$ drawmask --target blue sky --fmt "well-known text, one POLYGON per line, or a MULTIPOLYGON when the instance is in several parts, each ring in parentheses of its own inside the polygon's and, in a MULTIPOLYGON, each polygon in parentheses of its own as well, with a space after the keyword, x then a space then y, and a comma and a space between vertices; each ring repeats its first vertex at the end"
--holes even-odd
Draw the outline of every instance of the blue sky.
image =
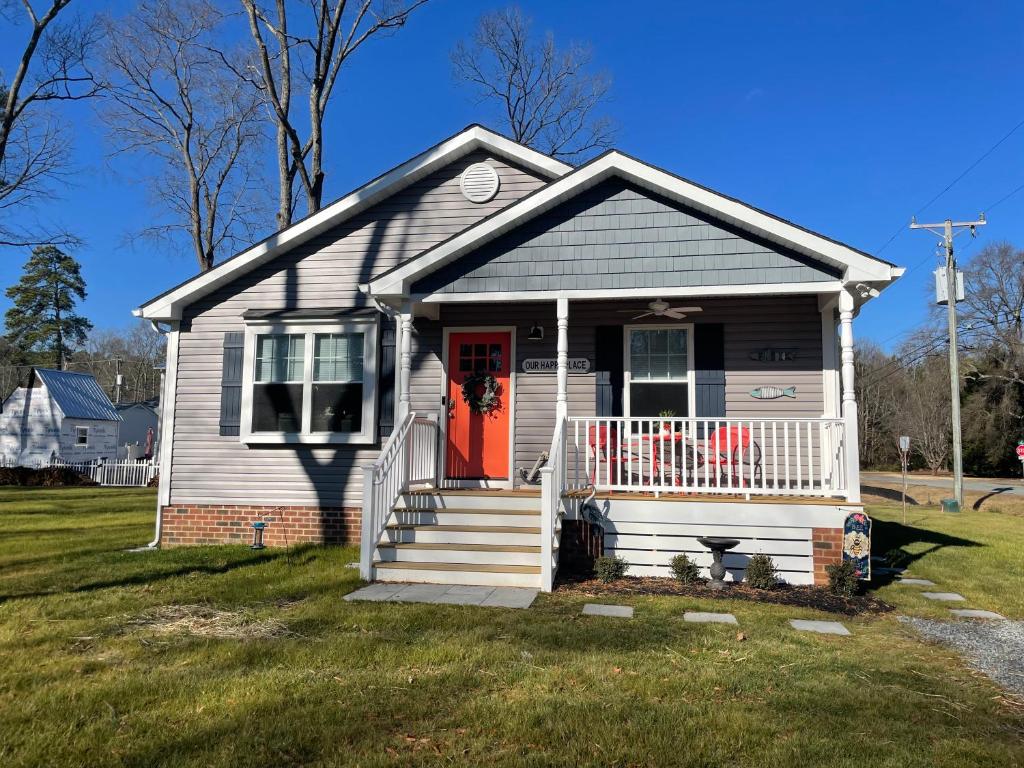
MULTIPOLYGON (((898 231, 899 235, 879 255, 909 268, 908 275, 864 308, 856 333, 891 347, 923 320, 928 309, 935 249, 931 235, 904 230, 914 212, 923 221, 973 217, 1024 183, 1024 127, 931 205, 921 208, 1024 118, 1024 4, 1008 2, 740 3, 647 2, 624 14, 622 1, 521 2, 539 30, 550 29, 559 41, 588 40, 594 46, 596 63, 613 76, 613 99, 607 110, 620 126, 617 146, 633 155, 874 254, 898 231)), ((472 122, 495 123, 489 107, 477 104, 451 78, 448 53, 455 41, 469 34, 479 13, 501 4, 436 0, 416 13, 405 30, 362 49, 340 81, 327 124, 327 196, 332 199, 472 122)), ((109 159, 102 127, 91 107, 77 104, 69 110, 76 136, 74 184, 48 214, 86 241, 74 254, 81 261, 90 292, 83 309, 98 327, 123 326, 137 304, 194 273, 194 258, 185 249, 176 254, 133 238, 152 215, 129 164, 109 159)), ((959 239, 965 261, 987 241, 1006 239, 1024 247, 1024 194, 1023 190, 991 210, 975 244, 959 239)), ((0 288, 16 281, 26 253, 0 249, 0 288)), ((16 30, 0 27, 0 66, 7 72, 16 30)))

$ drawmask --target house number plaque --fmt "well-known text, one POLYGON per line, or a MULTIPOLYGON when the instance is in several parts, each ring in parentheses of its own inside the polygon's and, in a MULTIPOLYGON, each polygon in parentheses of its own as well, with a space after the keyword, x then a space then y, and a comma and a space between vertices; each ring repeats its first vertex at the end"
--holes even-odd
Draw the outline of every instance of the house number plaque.
MULTIPOLYGON (((522 369, 523 373, 531 374, 538 373, 557 373, 558 367, 558 363, 556 358, 532 358, 523 360, 522 369)), ((567 362, 568 374, 585 374, 590 372, 590 360, 586 358, 569 358, 567 362)))

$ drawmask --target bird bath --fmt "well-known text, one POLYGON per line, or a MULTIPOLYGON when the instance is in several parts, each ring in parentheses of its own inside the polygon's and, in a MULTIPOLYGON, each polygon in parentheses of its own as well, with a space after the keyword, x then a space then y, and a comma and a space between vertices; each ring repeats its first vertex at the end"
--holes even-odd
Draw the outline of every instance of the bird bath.
POLYGON ((724 552, 738 546, 740 540, 727 538, 711 537, 698 537, 698 542, 712 551, 713 563, 710 568, 711 580, 708 586, 714 589, 722 589, 726 587, 724 579, 726 570, 722 562, 724 552))

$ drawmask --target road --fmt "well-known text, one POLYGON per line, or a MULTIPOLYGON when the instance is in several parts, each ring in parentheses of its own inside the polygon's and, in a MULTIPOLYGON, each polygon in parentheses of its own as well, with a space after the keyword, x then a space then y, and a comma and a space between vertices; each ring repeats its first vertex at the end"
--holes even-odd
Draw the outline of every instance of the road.
MULTIPOLYGON (((964 478, 964 490, 976 492, 997 492, 1001 494, 1018 495, 1024 496, 1024 480, 1014 480, 978 478, 964 478)), ((953 481, 951 477, 934 477, 914 474, 908 476, 908 485, 926 486, 952 489, 953 481)), ((900 473, 880 472, 861 472, 862 483, 868 483, 872 482, 899 485, 902 481, 900 473)))

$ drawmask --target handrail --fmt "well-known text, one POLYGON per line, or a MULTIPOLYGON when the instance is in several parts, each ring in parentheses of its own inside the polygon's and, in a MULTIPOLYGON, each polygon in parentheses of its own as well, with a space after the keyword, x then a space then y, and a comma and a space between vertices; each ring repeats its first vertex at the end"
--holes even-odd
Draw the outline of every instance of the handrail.
POLYGON ((437 419, 432 415, 424 416, 411 411, 397 426, 384 444, 378 457, 374 462, 363 467, 364 473, 360 545, 360 576, 365 580, 372 581, 374 552, 389 520, 395 504, 403 493, 415 484, 436 485, 437 419))
POLYGON ((565 419, 560 419, 556 425, 552 439, 547 465, 540 470, 541 478, 541 587, 546 593, 552 590, 555 576, 558 569, 562 515, 562 498, 566 485, 566 437, 567 425, 565 419))

